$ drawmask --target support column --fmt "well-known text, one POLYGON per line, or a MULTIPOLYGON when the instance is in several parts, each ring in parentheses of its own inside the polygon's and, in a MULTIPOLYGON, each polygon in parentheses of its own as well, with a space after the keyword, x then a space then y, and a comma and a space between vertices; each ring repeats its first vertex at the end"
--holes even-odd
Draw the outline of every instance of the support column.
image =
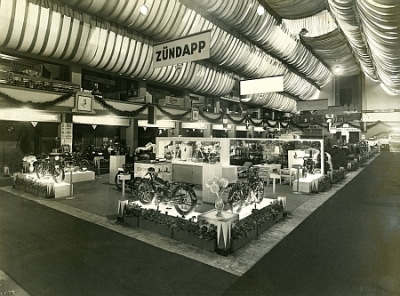
POLYGON ((138 96, 141 97, 146 97, 145 103, 153 103, 152 98, 152 96, 147 95, 147 85, 146 81, 139 81, 138 84, 138 96))
POLYGON ((70 79, 72 83, 74 83, 78 84, 82 86, 82 67, 78 65, 74 64, 72 65, 71 66, 70 79))
POLYGON ((126 146, 129 147, 129 155, 132 156, 134 152, 134 151, 138 146, 138 120, 132 118, 130 121, 130 126, 126 128, 126 146))

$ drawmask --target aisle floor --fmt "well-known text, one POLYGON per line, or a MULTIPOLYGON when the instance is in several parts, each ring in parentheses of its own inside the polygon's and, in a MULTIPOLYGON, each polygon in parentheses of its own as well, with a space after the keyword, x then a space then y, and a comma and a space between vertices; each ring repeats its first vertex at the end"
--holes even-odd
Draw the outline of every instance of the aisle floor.
MULTIPOLYGON (((327 192, 303 194, 295 194, 289 184, 276 185, 276 196, 286 196, 288 216, 283 220, 238 251, 225 257, 164 237, 138 229, 132 229, 117 221, 118 201, 122 199, 122 193, 116 189, 115 185, 109 183, 109 175, 101 175, 93 181, 77 183, 74 184, 74 194, 68 197, 53 199, 43 199, 15 189, 9 186, 2 189, 68 214, 110 229, 160 248, 207 264, 238 276, 242 275, 254 265, 280 241, 293 230, 305 219, 335 193, 342 188, 364 168, 349 173, 342 182, 333 185, 327 192)), ((273 196, 272 189, 272 184, 265 186, 265 197, 269 198, 273 196)), ((201 212, 212 208, 213 204, 200 203, 201 212)), ((135 199, 128 192, 124 197, 131 201, 135 199)), ((197 190, 197 194, 201 197, 201 191, 197 190)), ((367 163, 372 162, 371 158, 367 163)))

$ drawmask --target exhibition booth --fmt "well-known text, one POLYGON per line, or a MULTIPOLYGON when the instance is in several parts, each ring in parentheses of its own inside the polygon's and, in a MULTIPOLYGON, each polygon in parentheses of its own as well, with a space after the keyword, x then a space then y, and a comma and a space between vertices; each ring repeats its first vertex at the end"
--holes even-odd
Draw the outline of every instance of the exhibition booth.
MULTIPOLYGON (((124 193, 119 205, 119 219, 129 223, 132 227, 149 227, 149 220, 153 223, 151 229, 173 238, 178 233, 180 240, 183 231, 206 240, 215 241, 214 247, 206 247, 224 255, 236 251, 239 244, 231 243, 236 239, 242 238, 250 241, 247 233, 258 234, 272 226, 283 217, 286 197, 275 194, 276 181, 280 184, 288 180, 294 191, 308 193, 318 188, 318 182, 323 176, 325 165, 320 156, 324 154, 322 140, 218 138, 163 137, 156 139, 155 159, 134 162, 134 174, 124 180, 132 185, 133 193, 137 195, 139 200, 127 201, 124 193), (155 182, 157 177, 171 184, 191 184, 198 196, 195 204, 189 212, 175 211, 173 194, 169 192, 164 182, 155 182), (258 178, 263 186, 268 186, 271 180, 273 184, 273 194, 268 196, 262 191, 263 196, 258 200, 249 197, 258 193, 250 187, 255 183, 251 178, 251 167, 258 167, 258 178), (238 211, 229 206, 233 194, 231 184, 249 184, 247 193, 242 195, 243 204, 238 211), (141 185, 134 186, 138 178, 151 178, 153 196, 145 202, 141 202, 141 185), (220 197, 223 201, 222 211, 217 203, 220 197)), ((191 244, 195 244, 192 237, 191 244)))

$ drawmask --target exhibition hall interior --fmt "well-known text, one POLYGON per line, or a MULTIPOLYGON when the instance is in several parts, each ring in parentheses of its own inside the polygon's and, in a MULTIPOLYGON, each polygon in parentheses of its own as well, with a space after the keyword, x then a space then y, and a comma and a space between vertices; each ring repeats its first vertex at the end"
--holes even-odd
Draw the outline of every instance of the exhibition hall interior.
MULTIPOLYGON (((0 207, 4 210, 0 222, 0 295, 266 295, 360 295, 366 292, 388 295, 400 294, 399 285, 387 280, 400 272, 389 263, 368 277, 354 266, 347 282, 333 289, 328 277, 333 275, 333 281, 344 280, 339 274, 317 268, 319 262, 330 263, 354 254, 342 255, 357 244, 352 241, 338 247, 318 261, 305 263, 304 272, 288 271, 300 255, 315 257, 309 250, 330 249, 308 235, 316 230, 327 239, 326 245, 335 246, 343 238, 339 237, 328 243, 329 229, 338 235, 343 223, 360 226, 359 236, 365 232, 363 215, 385 209, 371 233, 380 239, 368 239, 365 256, 377 258, 375 241, 391 248, 399 245, 398 227, 393 224, 399 218, 395 167, 400 161, 400 2, 391 0, 118 0, 0 0, 0 207), (180 268, 177 273, 183 280, 168 284, 168 276, 180 262, 199 279, 190 287, 190 275, 180 268), (31 271, 23 271, 28 262, 26 245, 45 249, 49 257, 32 254, 31 271), (70 250, 63 272, 49 268, 50 261, 62 264, 58 253, 64 248, 70 250), (107 275, 117 282, 116 274, 123 274, 123 278, 140 277, 144 282, 108 283, 107 275), (75 283, 67 288, 62 279, 65 275, 75 283), (332 218, 339 210, 347 214, 345 219, 332 218), (81 251, 71 252, 80 244, 85 245, 85 256, 81 251), (373 201, 369 194, 377 193, 380 201, 373 201), (52 242, 56 247, 41 246, 42 242, 52 242), (318 285, 316 272, 325 275, 318 285), (152 285, 151 274, 161 281, 152 285), (279 276, 269 279, 275 270, 279 270, 279 276), (77 284, 78 278, 87 277, 87 281, 77 284), (330 217, 335 223, 318 221, 330 217), (111 258, 103 258, 106 247, 111 258), (92 249, 96 259, 86 255, 92 249), (28 242, 29 237, 43 241, 28 242), (43 285, 48 285, 48 292, 43 292, 43 285), (211 282, 205 274, 215 277, 211 282), (62 242, 52 238, 62 236, 62 242)), ((368 262, 363 271, 378 265, 368 262)))

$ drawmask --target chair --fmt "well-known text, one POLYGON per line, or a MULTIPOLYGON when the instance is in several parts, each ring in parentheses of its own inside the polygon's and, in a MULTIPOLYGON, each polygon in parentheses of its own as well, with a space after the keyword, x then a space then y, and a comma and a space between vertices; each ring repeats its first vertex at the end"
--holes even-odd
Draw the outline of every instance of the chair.
POLYGON ((292 184, 292 180, 296 179, 295 178, 295 176, 296 170, 292 168, 289 168, 285 169, 281 169, 280 174, 280 184, 282 184, 282 179, 289 179, 289 183, 291 187, 292 184))
POLYGON ((238 167, 237 172, 239 178, 242 177, 247 177, 248 175, 249 170, 250 166, 254 165, 251 163, 253 162, 245 162, 243 165, 238 167))

